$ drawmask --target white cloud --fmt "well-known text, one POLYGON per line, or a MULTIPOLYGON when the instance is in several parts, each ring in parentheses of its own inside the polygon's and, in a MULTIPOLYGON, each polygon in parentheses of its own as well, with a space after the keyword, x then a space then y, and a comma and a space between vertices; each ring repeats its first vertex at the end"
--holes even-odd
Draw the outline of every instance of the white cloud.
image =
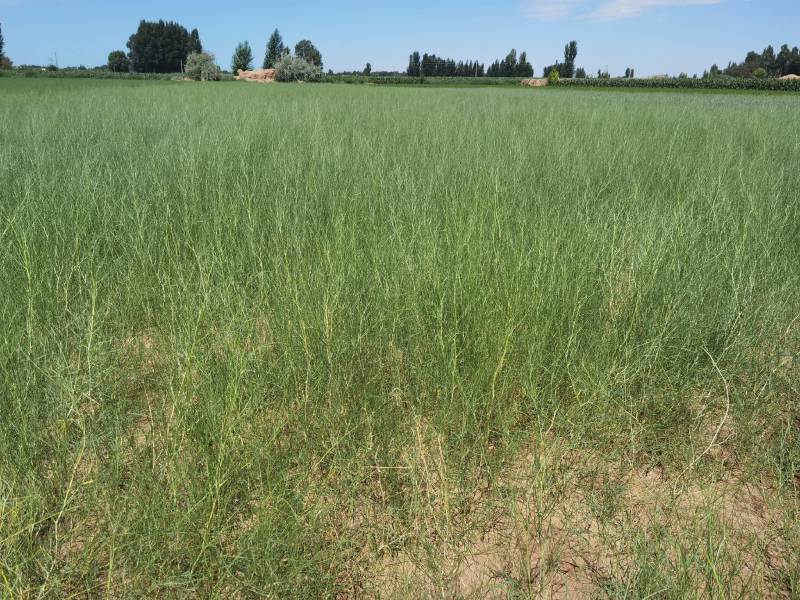
POLYGON ((704 5, 710 5, 719 4, 722 0, 611 0, 601 4, 595 11, 590 14, 590 17, 599 20, 609 20, 636 17, 647 11, 660 7, 675 6, 704 5))
POLYGON ((574 15, 586 2, 586 0, 528 0, 525 4, 523 8, 525 15, 531 18, 539 20, 554 20, 574 15))
POLYGON ((595 20, 611 20, 635 17, 656 8, 697 5, 712 5, 720 3, 724 0, 575 0, 526 0, 523 6, 523 10, 526 16, 539 20, 554 20, 569 17, 587 18, 595 20))

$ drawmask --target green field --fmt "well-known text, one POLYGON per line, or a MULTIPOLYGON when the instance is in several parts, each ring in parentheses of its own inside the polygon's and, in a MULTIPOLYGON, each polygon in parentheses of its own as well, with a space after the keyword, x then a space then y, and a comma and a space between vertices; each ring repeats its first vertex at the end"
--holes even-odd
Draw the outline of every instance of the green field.
POLYGON ((800 597, 800 95, 784 94, 430 88, 0 79, 0 598, 508 597, 717 598, 800 597))

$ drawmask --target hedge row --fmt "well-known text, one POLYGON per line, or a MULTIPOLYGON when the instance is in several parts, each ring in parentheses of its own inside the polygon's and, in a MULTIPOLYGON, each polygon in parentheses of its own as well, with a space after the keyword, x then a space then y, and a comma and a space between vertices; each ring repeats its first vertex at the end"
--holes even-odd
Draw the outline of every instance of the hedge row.
MULTIPOLYGON (((645 88, 662 89, 716 89, 782 91, 800 91, 800 80, 790 80, 743 78, 720 77, 703 79, 688 78, 638 79, 615 78, 609 79, 592 78, 582 79, 562 79, 556 85, 563 87, 645 88)), ((497 78, 489 77, 475 78, 453 77, 435 77, 421 78, 402 76, 325 75, 322 82, 333 83, 387 85, 496 86, 520 86, 520 78, 497 78)))
POLYGON ((325 74, 321 80, 324 83, 366 84, 397 85, 417 85, 426 83, 423 78, 412 78, 405 76, 376 76, 354 75, 337 75, 325 74))
MULTIPOLYGON (((644 88, 661 89, 715 89, 781 91, 800 92, 800 80, 794 80, 719 77, 702 79, 688 78, 645 79, 611 78, 562 79, 555 85, 560 87, 644 88)), ((411 77, 403 75, 392 76, 336 75, 324 75, 322 81, 328 83, 391 85, 481 86, 518 86, 521 80, 517 78, 471 77, 411 77)), ((119 73, 102 69, 63 69, 54 71, 33 69, 14 69, 12 70, 0 70, 0 76, 51 78, 127 79, 134 80, 171 80, 182 79, 186 75, 179 73, 119 73)), ((233 80, 233 74, 224 73, 221 80, 228 81, 233 80)))
POLYGON ((404 75, 388 76, 344 75, 324 75, 322 82, 329 83, 363 84, 384 85, 427 85, 446 86, 450 85, 457 86, 482 86, 519 85, 521 80, 517 78, 471 77, 412 77, 404 75))
MULTIPOLYGON (((185 78, 186 74, 178 73, 145 73, 115 72, 108 70, 98 69, 94 70, 84 69, 41 70, 37 69, 15 69, 0 71, 0 76, 19 77, 72 79, 102 79, 147 80, 179 80, 185 78)), ((227 74, 221 74, 222 80, 233 80, 233 75, 227 74)))
POLYGON ((562 79, 556 85, 560 87, 594 87, 617 88, 644 88, 667 89, 720 89, 743 90, 784 91, 800 91, 800 80, 763 79, 719 77, 699 79, 691 78, 641 79, 614 78, 608 79, 595 78, 579 79, 562 79))

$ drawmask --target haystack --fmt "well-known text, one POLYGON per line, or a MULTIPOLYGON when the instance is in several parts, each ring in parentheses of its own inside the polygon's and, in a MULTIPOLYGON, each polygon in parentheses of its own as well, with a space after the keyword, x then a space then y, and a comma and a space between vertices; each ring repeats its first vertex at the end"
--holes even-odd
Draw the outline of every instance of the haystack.
POLYGON ((267 83, 274 82, 276 77, 276 69, 259 69, 251 71, 241 70, 235 79, 240 80, 255 82, 267 83))
POLYGON ((794 74, 789 74, 778 78, 781 80, 796 80, 800 79, 800 75, 794 74))
POLYGON ((521 85, 531 87, 543 87, 548 85, 548 79, 525 79, 521 81, 521 85))

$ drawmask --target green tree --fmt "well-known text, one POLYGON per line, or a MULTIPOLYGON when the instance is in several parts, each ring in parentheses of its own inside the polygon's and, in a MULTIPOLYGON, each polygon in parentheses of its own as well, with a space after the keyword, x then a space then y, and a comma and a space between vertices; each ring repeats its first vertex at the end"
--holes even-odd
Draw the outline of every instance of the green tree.
POLYGON ((435 65, 433 61, 431 56, 426 53, 422 56, 420 67, 422 76, 427 77, 433 76, 435 68, 435 65))
POLYGON ((578 52, 577 41, 572 41, 565 45, 564 54, 564 63, 559 71, 562 78, 573 78, 575 74, 575 62, 578 52))
POLYGON ((789 48, 788 44, 783 44, 776 58, 776 66, 778 71, 780 75, 786 75, 786 67, 791 61, 791 51, 789 48))
POLYGON ((189 45, 188 49, 189 53, 202 53, 203 50, 198 31, 195 27, 190 34, 189 45))
POLYGON ((186 28, 175 22, 166 22, 162 20, 155 22, 149 22, 142 20, 136 32, 130 38, 127 44, 132 69, 137 72, 152 72, 165 73, 181 71, 189 53, 191 38, 186 28))
POLYGON ((244 70, 248 71, 252 69, 253 57, 252 51, 247 40, 238 44, 233 55, 231 65, 232 71, 236 74, 244 70))
POLYGON ((514 77, 518 64, 516 49, 512 49, 501 63, 501 77, 514 77))
POLYGON ((0 70, 5 70, 10 69, 14 66, 11 61, 4 53, 4 41, 2 33, 2 26, 0 23, 0 70))
POLYGON ((516 68, 516 76, 519 77, 529 78, 533 76, 534 70, 533 66, 528 62, 527 57, 527 53, 523 51, 520 55, 519 61, 516 68))
POLYGON ((751 77, 756 69, 763 66, 762 61, 763 61, 762 54, 754 51, 747 52, 747 54, 743 63, 738 64, 734 62, 729 63, 724 72, 727 75, 735 77, 751 77))
POLYGON ((587 76, 585 69, 581 67, 582 68, 577 68, 575 75, 576 78, 581 79, 585 79, 587 76))
POLYGON ((128 72, 130 69, 130 62, 124 51, 118 50, 116 51, 112 51, 108 56, 108 60, 107 65, 110 70, 114 72, 128 72))
POLYGON ((363 71, 363 75, 368 76, 371 74, 372 70, 372 68, 371 63, 367 62, 365 67, 363 71))
POLYGON ((303 59, 307 62, 321 68, 323 65, 321 54, 311 41, 304 39, 297 43, 295 47, 295 56, 303 59))
POLYGON ((770 45, 763 50, 761 57, 761 67, 770 75, 777 75, 779 71, 777 60, 773 47, 770 45))
POLYGON ((545 67, 543 71, 543 77, 548 78, 551 72, 556 71, 560 74, 564 66, 558 61, 554 64, 545 67))
POLYGON ((753 75, 755 78, 762 79, 766 78, 768 73, 766 69, 762 67, 758 67, 753 71, 753 75))
POLYGON ((791 74, 800 75, 800 49, 796 46, 792 49, 790 58, 785 68, 785 74, 791 74))
POLYGON ((268 41, 265 56, 263 63, 263 68, 267 69, 274 68, 278 60, 284 55, 285 47, 281 36, 277 28, 275 29, 268 41))
POLYGON ((421 77, 421 65, 420 54, 417 50, 410 55, 409 60, 409 65, 407 69, 407 75, 411 77, 421 77))

